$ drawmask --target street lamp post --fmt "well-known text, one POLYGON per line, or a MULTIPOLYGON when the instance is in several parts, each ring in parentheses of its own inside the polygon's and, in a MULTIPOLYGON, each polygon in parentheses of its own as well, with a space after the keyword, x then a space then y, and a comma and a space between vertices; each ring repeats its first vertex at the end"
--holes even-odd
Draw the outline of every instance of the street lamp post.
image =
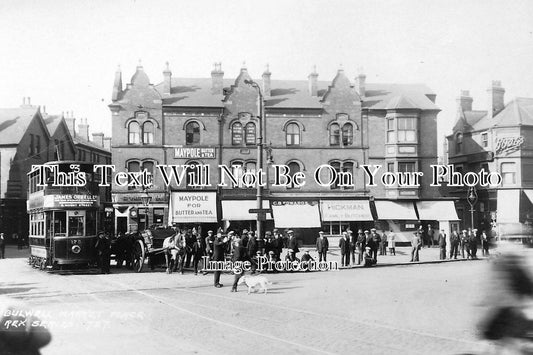
MULTIPOLYGON (((258 91, 259 109, 259 115, 258 119, 259 123, 259 130, 257 140, 257 149, 258 171, 261 172, 263 168, 263 130, 264 108, 264 100, 262 91, 259 85, 255 81, 251 80, 245 80, 244 83, 250 85, 258 91)), ((262 221, 266 213, 262 211, 263 207, 263 187, 260 183, 259 179, 257 179, 256 186, 256 191, 257 211, 256 226, 257 236, 262 236, 262 221)))
POLYGON ((145 214, 145 224, 144 229, 146 230, 148 226, 148 207, 152 198, 144 188, 141 197, 142 205, 144 206, 145 214))

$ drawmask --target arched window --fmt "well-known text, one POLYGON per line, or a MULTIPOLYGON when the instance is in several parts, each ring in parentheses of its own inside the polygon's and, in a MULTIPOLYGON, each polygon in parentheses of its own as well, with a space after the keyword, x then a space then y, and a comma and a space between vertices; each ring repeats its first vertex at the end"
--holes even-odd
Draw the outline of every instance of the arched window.
MULTIPOLYGON (((139 172, 140 170, 140 163, 137 161, 130 161, 132 162, 128 162, 127 167, 128 172, 139 172)), ((131 190, 136 188, 133 186, 129 186, 130 181, 131 183, 131 179, 132 178, 128 177, 128 190, 131 190)))
POLYGON ((243 140, 243 128, 241 123, 239 122, 235 122, 232 126, 232 145, 238 145, 242 144, 243 140))
POLYGON ((463 134, 461 133, 457 133, 456 138, 456 148, 455 153, 457 154, 461 154, 462 152, 463 138, 463 134))
POLYGON ((146 144, 153 144, 154 142, 154 126, 152 122, 148 121, 146 121, 143 125, 143 143, 146 144))
POLYGON ((287 146, 300 145, 300 129, 297 123, 291 123, 286 126, 286 144, 287 146))
POLYGON ((339 125, 335 123, 336 124, 331 124, 330 129, 330 145, 333 146, 339 146, 340 144, 340 129, 339 125))
MULTIPOLYGON (((287 165, 289 169, 289 174, 291 177, 291 178, 293 177, 295 173, 300 172, 301 169, 299 164, 296 162, 292 162, 287 165)), ((295 188, 295 184, 293 183, 290 184, 292 185, 287 186, 287 189, 291 189, 295 188)))
POLYGON ((353 128, 352 124, 349 123, 345 123, 342 128, 342 142, 343 146, 349 146, 353 144, 353 128))
POLYGON ((246 124, 245 129, 245 139, 246 145, 252 145, 256 144, 256 128, 255 123, 251 122, 250 122, 246 124))
MULTIPOLYGON (((332 189, 355 189, 354 166, 353 162, 341 162, 337 161, 335 162, 331 162, 330 165, 337 173, 337 178, 334 182, 330 187, 332 189)), ((329 177, 332 178, 332 176, 329 177)))
POLYGON ((140 170, 147 170, 151 175, 148 186, 152 184, 153 183, 154 171, 154 162, 152 161, 144 161, 142 165, 142 169, 140 170))
MULTIPOLYGON (((337 189, 341 188, 338 186, 338 174, 341 170, 341 163, 339 162, 331 162, 330 165, 337 173, 337 178, 334 182, 330 187, 332 189, 337 189)), ((333 176, 330 176, 330 180, 332 177, 333 176)))
POLYGON ((129 123, 128 128, 128 144, 140 144, 140 127, 138 122, 134 121, 133 121, 129 123))
POLYGON ((186 144, 189 145, 194 144, 198 144, 200 141, 200 127, 198 123, 196 122, 189 122, 186 126, 186 144))

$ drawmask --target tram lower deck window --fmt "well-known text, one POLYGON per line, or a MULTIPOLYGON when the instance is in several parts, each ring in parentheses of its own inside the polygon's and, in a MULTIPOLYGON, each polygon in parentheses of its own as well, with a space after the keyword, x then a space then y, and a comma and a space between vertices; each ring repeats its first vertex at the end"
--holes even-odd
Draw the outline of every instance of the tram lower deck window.
POLYGON ((54 213, 53 230, 54 235, 59 236, 65 236, 67 231, 66 218, 66 212, 64 211, 55 211, 54 213))
POLYGON ((69 236, 83 236, 84 234, 84 216, 69 216, 69 236))

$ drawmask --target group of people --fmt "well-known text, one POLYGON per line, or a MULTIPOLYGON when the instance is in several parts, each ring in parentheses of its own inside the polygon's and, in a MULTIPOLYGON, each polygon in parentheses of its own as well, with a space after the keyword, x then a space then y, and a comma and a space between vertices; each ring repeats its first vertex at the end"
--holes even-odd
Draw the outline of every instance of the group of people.
MULTIPOLYGON (((387 255, 387 248, 392 255, 396 255, 395 245, 396 241, 396 234, 391 230, 388 235, 385 233, 379 234, 375 228, 369 230, 359 229, 356 236, 350 229, 343 232, 339 241, 339 245, 341 256, 341 267, 348 267, 356 264, 356 254, 357 256, 357 266, 362 264, 366 267, 369 267, 377 263, 378 255, 387 255)), ((320 261, 322 261, 321 253, 324 253, 323 247, 324 243, 320 242, 323 237, 323 233, 321 230, 317 243, 317 252, 319 253, 320 261)), ((324 262, 326 260, 324 254, 324 262)))
MULTIPOLYGON (((224 234, 220 228, 215 235, 213 231, 209 230, 206 237, 202 237, 195 229, 183 231, 177 230, 175 234, 165 239, 163 246, 166 250, 167 273, 171 273, 177 269, 183 274, 184 268, 188 268, 190 259, 196 276, 199 271, 199 266, 204 257, 209 261, 225 261, 227 257, 235 261, 251 261, 253 274, 257 268, 257 258, 265 255, 271 262, 281 260, 283 248, 287 248, 287 260, 297 260, 297 254, 299 250, 297 241, 292 230, 288 230, 285 235, 281 234, 278 229, 266 232, 264 237, 246 229, 238 232, 231 230, 224 234)), ((214 287, 220 287, 224 286, 220 283, 220 271, 214 271, 214 287)), ((236 283, 233 288, 236 290, 236 283)))

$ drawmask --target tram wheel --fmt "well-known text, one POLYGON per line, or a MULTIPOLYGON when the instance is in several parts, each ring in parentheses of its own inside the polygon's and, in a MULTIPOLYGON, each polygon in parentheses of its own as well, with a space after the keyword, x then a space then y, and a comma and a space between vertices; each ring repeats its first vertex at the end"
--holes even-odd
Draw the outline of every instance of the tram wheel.
POLYGON ((145 257, 145 252, 144 243, 140 240, 136 240, 134 245, 133 252, 133 267, 134 271, 138 273, 141 272, 144 265, 145 257))

